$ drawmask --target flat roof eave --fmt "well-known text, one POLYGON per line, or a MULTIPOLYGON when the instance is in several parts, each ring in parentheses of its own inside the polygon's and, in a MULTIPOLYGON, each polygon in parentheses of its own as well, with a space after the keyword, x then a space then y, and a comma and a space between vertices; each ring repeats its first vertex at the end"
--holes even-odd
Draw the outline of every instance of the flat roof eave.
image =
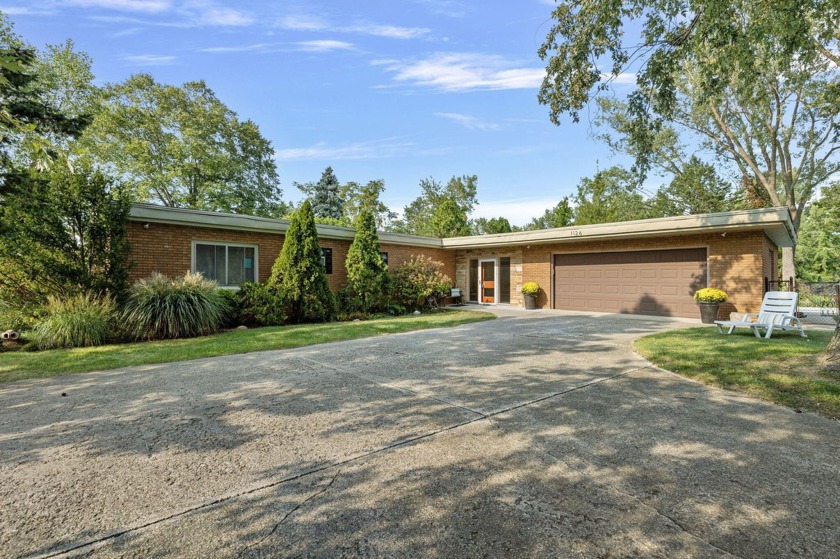
MULTIPOLYGON (((136 203, 131 205, 129 216, 130 221, 208 228, 224 229, 249 232, 285 234, 288 229, 290 221, 272 218, 215 212, 182 208, 178 208, 136 203)), ((395 233, 379 232, 380 243, 386 244, 442 248, 441 239, 395 233)), ((355 235, 355 229, 346 227, 318 224, 316 227, 320 238, 352 241, 355 235)))
POLYGON ((575 243, 602 240, 656 237, 735 231, 761 230, 779 247, 793 246, 795 238, 788 208, 782 207, 714 213, 588 225, 488 235, 449 238, 443 239, 443 247, 451 249, 466 249, 499 246, 542 244, 575 243))
MULTIPOLYGON (((464 249, 541 244, 575 243, 600 240, 658 237, 733 231, 762 230, 778 247, 790 247, 796 243, 789 209, 782 207, 757 209, 650 219, 488 235, 447 238, 443 239, 385 232, 379 232, 380 242, 385 244, 452 249, 464 249)), ((132 204, 129 219, 133 221, 267 233, 284 234, 288 229, 290 221, 262 217, 212 212, 147 204, 132 204)), ((352 240, 355 234, 354 228, 327 225, 317 225, 319 237, 327 239, 352 240)))

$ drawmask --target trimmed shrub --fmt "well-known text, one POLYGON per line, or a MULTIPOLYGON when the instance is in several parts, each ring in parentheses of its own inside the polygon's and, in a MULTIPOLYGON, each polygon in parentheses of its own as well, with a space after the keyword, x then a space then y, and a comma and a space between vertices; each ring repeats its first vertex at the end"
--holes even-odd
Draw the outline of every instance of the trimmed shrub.
POLYGON ((401 316, 407 314, 407 309, 402 305, 398 303, 392 302, 387 307, 387 314, 394 316, 401 316))
POLYGON ((151 277, 137 281, 129 291, 122 315, 123 324, 129 338, 146 340, 172 338, 183 338, 209 334, 218 330, 224 323, 230 311, 225 295, 220 294, 215 281, 207 280, 199 273, 188 273, 183 277, 171 279, 156 272, 151 277))
POLYGON ((251 326, 267 326, 282 325, 286 320, 286 316, 283 299, 279 290, 275 287, 261 283, 243 283, 238 294, 238 319, 241 323, 251 326))
POLYGON ((102 345, 111 337, 115 315, 115 305, 109 296, 97 297, 86 293, 62 299, 48 295, 45 316, 36 326, 33 332, 34 342, 41 349, 82 347, 102 345))
POLYGON ((444 264, 434 261, 429 257, 421 255, 413 257, 394 269, 392 277, 392 300, 410 310, 423 308, 428 305, 427 300, 430 296, 438 298, 447 295, 453 284, 452 280, 441 271, 444 264))
POLYGON ((226 314, 221 325, 222 328, 234 328, 242 323, 239 316, 240 312, 240 298, 239 291, 229 289, 219 288, 218 293, 225 302, 226 314))

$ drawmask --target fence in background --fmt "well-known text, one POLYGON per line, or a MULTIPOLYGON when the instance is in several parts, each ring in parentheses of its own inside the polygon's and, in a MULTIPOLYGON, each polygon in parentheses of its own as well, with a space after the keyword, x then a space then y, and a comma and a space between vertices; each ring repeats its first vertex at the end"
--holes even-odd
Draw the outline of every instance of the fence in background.
POLYGON ((786 280, 771 280, 764 278, 764 291, 795 291, 799 293, 798 311, 803 321, 809 323, 834 325, 840 320, 840 282, 794 282, 793 277, 786 280))

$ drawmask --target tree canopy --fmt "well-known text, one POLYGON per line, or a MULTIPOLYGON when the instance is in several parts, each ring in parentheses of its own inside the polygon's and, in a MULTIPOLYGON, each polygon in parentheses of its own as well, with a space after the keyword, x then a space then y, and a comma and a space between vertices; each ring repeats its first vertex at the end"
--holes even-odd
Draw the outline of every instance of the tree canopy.
POLYGON ((108 85, 99 92, 93 122, 81 139, 82 147, 101 163, 109 165, 132 189, 136 200, 151 201, 170 206, 278 217, 285 213, 271 143, 262 136, 256 124, 249 120, 240 121, 235 113, 222 103, 203 81, 188 82, 180 87, 157 83, 150 74, 135 74, 122 83, 108 85))
MULTIPOLYGON (((833 0, 755 2, 751 0, 636 0, 614 3, 591 0, 561 1, 553 13, 553 24, 539 53, 547 62, 547 73, 539 93, 540 102, 549 106, 551 120, 559 125, 563 113, 577 121, 583 108, 621 76, 635 75, 636 87, 621 104, 610 109, 620 115, 618 130, 627 151, 635 157, 637 179, 643 177, 652 165, 675 161, 666 151, 677 145, 670 136, 686 137, 712 152, 739 177, 746 190, 763 190, 770 205, 789 207, 797 231, 802 212, 817 188, 840 170, 840 78, 838 73, 840 37, 840 4, 833 0), (637 26, 642 29, 637 38, 631 33, 637 26)), ((784 259, 787 274, 793 274, 793 252, 786 249, 784 259)))
POLYGON ((342 195, 342 189, 340 184, 333 171, 332 167, 328 166, 324 170, 321 177, 318 182, 312 183, 295 183, 296 187, 306 194, 312 206, 312 209, 316 218, 328 218, 341 221, 344 216, 344 207, 345 201, 342 195))
POLYGON ((470 230, 467 217, 477 203, 477 175, 454 177, 445 185, 431 178, 420 181, 421 195, 404 208, 403 218, 394 228, 399 232, 429 236, 445 236, 468 235, 470 230))
POLYGON ((534 218, 530 223, 525 226, 525 230, 533 230, 565 227, 571 225, 574 219, 574 211, 569 202, 569 197, 564 197, 557 205, 552 208, 546 209, 542 216, 534 218))
POLYGON ((639 219, 649 218, 649 208, 642 195, 635 191, 635 183, 630 172, 620 167, 615 166, 603 171, 599 171, 591 178, 585 178, 580 181, 575 198, 576 203, 574 221, 575 225, 616 222, 639 219))
POLYGON ((385 203, 380 200, 385 188, 384 180, 371 180, 364 185, 352 181, 342 187, 341 196, 344 201, 343 209, 346 220, 349 224, 353 224, 363 211, 369 211, 373 214, 377 229, 388 230, 397 218, 397 214, 389 209, 385 203))
POLYGON ((797 254, 798 273, 801 279, 807 281, 840 281, 840 182, 836 182, 822 190, 822 196, 806 210, 800 233, 797 254))

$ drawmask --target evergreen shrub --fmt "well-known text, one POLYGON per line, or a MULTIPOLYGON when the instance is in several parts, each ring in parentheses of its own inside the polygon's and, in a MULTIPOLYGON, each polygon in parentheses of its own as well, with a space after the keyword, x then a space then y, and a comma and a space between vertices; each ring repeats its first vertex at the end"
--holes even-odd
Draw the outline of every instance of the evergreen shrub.
POLYGON ((274 286, 262 283, 249 283, 241 284, 238 294, 238 319, 240 323, 250 326, 272 326, 285 324, 286 319, 283 298, 279 290, 274 286))
POLYGON ((335 297, 331 290, 321 258, 321 250, 311 205, 307 199, 292 215, 290 224, 285 236, 281 252, 272 268, 272 273, 268 283, 272 287, 277 289, 282 296, 289 323, 324 322, 335 320, 337 310, 335 297))

